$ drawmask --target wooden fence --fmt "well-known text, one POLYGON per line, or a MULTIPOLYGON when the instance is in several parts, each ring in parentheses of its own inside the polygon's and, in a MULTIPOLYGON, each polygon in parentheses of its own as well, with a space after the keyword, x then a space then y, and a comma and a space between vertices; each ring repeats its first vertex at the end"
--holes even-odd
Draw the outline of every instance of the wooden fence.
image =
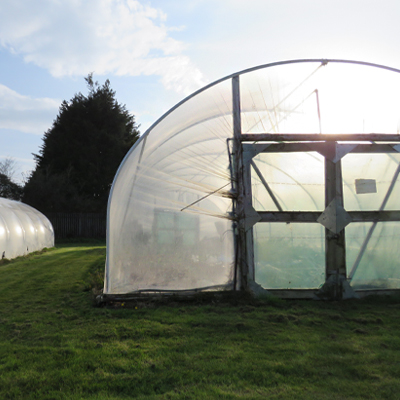
POLYGON ((90 213, 47 213, 46 215, 52 224, 55 234, 55 239, 72 238, 106 238, 106 214, 90 213))

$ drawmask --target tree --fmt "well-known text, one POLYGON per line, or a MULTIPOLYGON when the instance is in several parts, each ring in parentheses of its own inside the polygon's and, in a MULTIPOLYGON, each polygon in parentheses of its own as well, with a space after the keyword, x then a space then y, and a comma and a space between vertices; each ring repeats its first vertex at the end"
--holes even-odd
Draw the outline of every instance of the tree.
POLYGON ((33 206, 43 212, 60 211, 69 212, 102 212, 106 210, 109 191, 115 174, 120 163, 127 152, 139 136, 138 127, 135 123, 134 116, 127 111, 126 106, 118 103, 108 80, 101 86, 93 81, 93 77, 91 73, 85 78, 89 92, 86 97, 81 93, 76 94, 69 102, 63 101, 60 107, 59 113, 50 129, 44 134, 43 143, 38 154, 34 154, 36 165, 24 188, 23 201, 33 206))
POLYGON ((7 156, 4 160, 0 161, 0 174, 2 174, 6 176, 12 182, 17 169, 16 162, 13 158, 7 156))
POLYGON ((21 199, 22 191, 22 187, 15 183, 10 180, 8 176, 2 173, 0 173, 0 197, 6 198, 14 200, 19 200, 21 199))
POLYGON ((14 176, 16 172, 17 167, 16 166, 16 162, 12 157, 8 157, 1 161, 0 162, 0 197, 6 198, 14 200, 20 200, 22 195, 22 187, 13 181, 14 176))

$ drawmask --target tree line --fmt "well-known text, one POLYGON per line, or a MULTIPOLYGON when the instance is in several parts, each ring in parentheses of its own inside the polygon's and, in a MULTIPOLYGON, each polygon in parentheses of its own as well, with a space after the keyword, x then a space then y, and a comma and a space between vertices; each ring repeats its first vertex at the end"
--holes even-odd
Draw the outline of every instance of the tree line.
POLYGON ((102 85, 93 80, 93 74, 89 74, 85 79, 89 94, 78 93, 71 100, 62 102, 58 114, 49 130, 44 133, 43 142, 37 154, 33 154, 36 168, 31 172, 23 187, 13 182, 9 171, 1 166, 8 160, 0 164, 0 196, 22 201, 44 213, 53 212, 92 212, 101 213, 106 211, 109 192, 117 169, 125 155, 139 137, 139 130, 134 117, 128 111, 125 105, 121 105, 116 99, 116 92, 111 89, 109 79, 102 85))

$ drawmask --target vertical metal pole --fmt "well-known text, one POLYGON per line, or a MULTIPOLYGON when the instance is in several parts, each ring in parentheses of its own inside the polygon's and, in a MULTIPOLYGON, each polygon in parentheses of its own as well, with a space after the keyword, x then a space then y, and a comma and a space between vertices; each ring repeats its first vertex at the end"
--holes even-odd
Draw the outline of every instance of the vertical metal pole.
MULTIPOLYGON (((326 277, 326 281, 330 281, 332 289, 331 297, 335 299, 340 299, 342 296, 342 282, 346 275, 345 233, 344 228, 338 233, 334 233, 328 229, 325 229, 326 277)), ((332 200, 336 200, 336 205, 339 207, 343 207, 343 199, 341 161, 340 160, 335 163, 326 158, 325 159, 325 208, 330 204, 332 200)))

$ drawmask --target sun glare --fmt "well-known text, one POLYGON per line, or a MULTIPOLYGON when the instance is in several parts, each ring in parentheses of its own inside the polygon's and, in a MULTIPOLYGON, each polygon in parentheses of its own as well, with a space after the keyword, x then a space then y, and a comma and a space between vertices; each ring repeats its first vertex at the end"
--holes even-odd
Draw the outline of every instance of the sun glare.
POLYGON ((242 96, 242 121, 244 132, 259 133, 373 133, 398 133, 399 128, 400 94, 400 73, 395 72, 376 67, 356 64, 330 62, 326 65, 315 63, 283 65, 278 68, 267 68, 241 76, 241 85, 247 89, 242 96))

